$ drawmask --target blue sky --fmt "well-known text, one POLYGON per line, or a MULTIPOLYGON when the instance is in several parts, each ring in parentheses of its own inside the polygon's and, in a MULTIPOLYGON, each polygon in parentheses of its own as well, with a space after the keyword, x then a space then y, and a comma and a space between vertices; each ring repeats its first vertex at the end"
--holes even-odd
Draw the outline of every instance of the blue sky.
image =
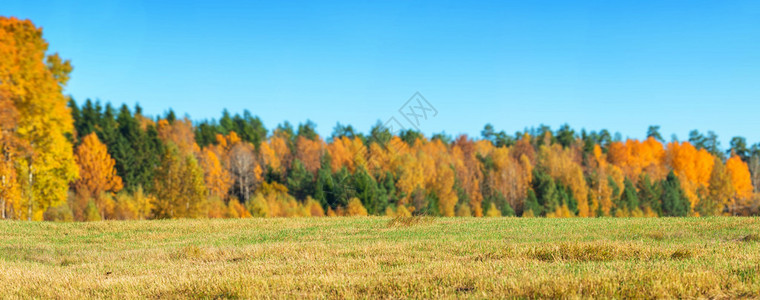
POLYGON ((66 92, 80 101, 90 98, 117 104, 139 102, 147 114, 161 114, 169 108, 194 119, 217 118, 225 107, 234 113, 246 109, 261 117, 269 129, 286 119, 295 124, 311 118, 322 135, 329 135, 336 122, 349 123, 365 133, 374 123, 394 117, 403 122, 397 110, 418 90, 439 112, 419 125, 425 134, 440 133, 478 135, 485 122, 510 133, 543 123, 556 128, 563 123, 590 130, 606 128, 627 137, 642 138, 650 124, 661 124, 664 137, 675 133, 684 140, 691 129, 716 131, 727 148, 730 136, 743 135, 752 143, 760 140, 760 1, 492 1, 333 1, 329 2, 291 1, 53 1, 4 0, 0 14, 28 18, 43 28, 52 50, 73 61, 75 69, 66 92))

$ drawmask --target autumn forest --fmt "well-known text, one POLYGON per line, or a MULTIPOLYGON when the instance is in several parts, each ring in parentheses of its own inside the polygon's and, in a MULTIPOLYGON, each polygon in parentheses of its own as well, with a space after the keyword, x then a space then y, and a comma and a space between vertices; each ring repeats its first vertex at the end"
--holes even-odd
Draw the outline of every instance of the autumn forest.
POLYGON ((729 147, 721 147, 716 134, 693 131, 686 140, 664 139, 656 126, 649 127, 645 140, 623 139, 607 130, 595 131, 578 130, 566 125, 557 129, 541 126, 510 134, 486 124, 480 137, 437 135, 428 137, 415 130, 392 132, 379 122, 367 133, 358 132, 349 125, 336 125, 331 136, 320 136, 311 121, 294 126, 287 122, 268 129, 252 112, 232 113, 224 111, 218 120, 193 121, 170 111, 159 118, 144 115, 140 107, 118 106, 91 100, 77 101, 63 93, 73 67, 71 62, 49 52, 41 30, 28 20, 0 17, 0 219, 79 221, 181 218, 220 218, 377 215, 412 216, 624 217, 757 215, 760 208, 760 144, 751 145, 742 137, 732 137, 729 147))

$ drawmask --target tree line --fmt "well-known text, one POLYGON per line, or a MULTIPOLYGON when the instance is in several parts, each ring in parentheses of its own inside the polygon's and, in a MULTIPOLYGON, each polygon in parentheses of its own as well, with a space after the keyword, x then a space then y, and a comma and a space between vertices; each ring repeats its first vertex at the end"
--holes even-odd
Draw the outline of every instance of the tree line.
POLYGON ((509 134, 486 125, 478 138, 438 134, 428 137, 414 130, 391 132, 379 123, 365 134, 338 123, 329 137, 322 138, 311 121, 294 126, 286 122, 268 130, 259 118, 247 111, 234 115, 225 110, 218 120, 191 121, 188 117, 179 118, 171 111, 160 117, 145 116, 140 107, 116 106, 87 100, 80 104, 62 93, 72 68, 70 62, 48 52, 41 30, 27 20, 0 17, 0 217, 10 219, 80 221, 111 219, 215 218, 366 215, 503 216, 540 217, 587 217, 757 215, 760 205, 760 145, 749 146, 744 138, 733 137, 727 150, 721 148, 716 133, 691 132, 687 141, 665 141, 656 126, 649 127, 646 140, 624 139, 607 131, 577 131, 566 125, 554 130, 544 125, 509 134))

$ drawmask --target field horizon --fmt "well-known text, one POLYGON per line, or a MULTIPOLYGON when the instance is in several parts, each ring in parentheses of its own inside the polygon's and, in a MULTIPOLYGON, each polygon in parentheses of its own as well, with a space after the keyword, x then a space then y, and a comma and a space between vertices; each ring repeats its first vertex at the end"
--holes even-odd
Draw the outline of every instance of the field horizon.
POLYGON ((524 298, 587 298, 731 298, 756 296, 760 291, 760 219, 756 217, 672 218, 575 218, 571 219, 513 218, 348 217, 344 218, 198 219, 136 221, 105 221, 76 223, 0 221, 0 231, 6 233, 0 243, 0 289, 7 298, 396 298, 524 298))

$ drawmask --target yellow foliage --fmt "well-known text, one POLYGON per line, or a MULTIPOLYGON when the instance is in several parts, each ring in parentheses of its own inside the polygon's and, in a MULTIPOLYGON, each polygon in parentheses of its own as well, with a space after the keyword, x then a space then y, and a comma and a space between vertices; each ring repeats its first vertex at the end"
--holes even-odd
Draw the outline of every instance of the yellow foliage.
POLYGON ((368 215, 367 211, 364 207, 359 199, 360 198, 353 197, 349 202, 346 208, 346 212, 345 212, 347 216, 366 216, 368 215))
POLYGON ((749 169, 747 165, 738 156, 734 156, 727 160, 725 167, 730 176, 737 198, 742 199, 747 199, 751 198, 753 190, 749 169))
POLYGON ((548 218, 568 218, 573 217, 573 215, 566 204, 561 205, 563 206, 557 206, 554 212, 550 212, 546 214, 547 219, 548 218))
POLYGON ((42 29, 36 27, 28 20, 0 17, 0 92, 5 99, 10 99, 18 114, 16 135, 31 146, 27 156, 16 162, 26 165, 22 171, 30 174, 23 179, 33 189, 26 196, 26 211, 19 214, 29 219, 41 220, 43 213, 48 207, 62 205, 66 200, 69 183, 77 177, 77 169, 74 159, 72 146, 65 135, 73 132, 73 120, 62 92, 72 68, 69 61, 64 61, 56 54, 45 56, 49 46, 42 37, 42 29))
POLYGON ((472 212, 468 204, 466 203, 462 203, 457 209, 456 216, 459 217, 470 217, 472 216, 472 212))
POLYGON ((683 191, 690 202, 692 208, 695 207, 699 200, 698 190, 707 191, 715 161, 712 155, 704 149, 697 150, 694 146, 687 142, 680 143, 672 142, 667 145, 666 155, 666 159, 669 165, 678 177, 681 183, 683 191))
POLYGON ((296 158, 300 160, 303 164, 306 170, 307 170, 313 174, 315 174, 321 165, 321 159, 324 152, 324 143, 318 136, 316 140, 311 140, 306 138, 302 136, 298 136, 296 143, 296 158))
POLYGON ((210 197, 208 201, 208 206, 207 217, 215 219, 222 218, 225 216, 225 209, 226 207, 223 200, 217 197, 210 197))
MULTIPOLYGON (((459 136, 454 143, 451 155, 457 179, 459 179, 470 200, 469 204, 474 216, 479 217, 483 216, 482 205, 483 196, 482 196, 480 183, 482 182, 483 173, 481 172, 482 164, 477 157, 478 151, 478 146, 471 140, 464 136, 459 136)), ((480 148, 484 148, 481 144, 480 148)))
POLYGON ((308 210, 309 216, 316 217, 324 217, 325 213, 321 205, 316 201, 309 196, 306 201, 305 206, 308 210))
POLYGON ((230 199, 228 203, 228 213, 227 217, 230 218, 248 218, 252 217, 252 216, 240 202, 236 199, 230 199))
POLYGON ((644 208, 643 215, 645 217, 651 218, 652 217, 658 217, 657 213, 653 211, 653 210, 649 207, 648 206, 644 208))
POLYGON ((204 180, 210 195, 215 196, 221 199, 225 199, 230 188, 233 182, 232 178, 228 170, 222 166, 222 164, 217 154, 209 148, 204 148, 200 158, 200 163, 204 171, 204 180))
POLYGON ((122 180, 116 173, 115 164, 115 160, 108 154, 106 146, 100 142, 95 133, 92 133, 83 138, 82 144, 77 147, 75 156, 79 169, 79 178, 74 185, 78 193, 93 196, 97 196, 106 191, 117 192, 122 189, 123 185, 122 180))
POLYGON ((642 172, 647 172, 653 180, 662 180, 666 174, 666 171, 663 164, 663 160, 665 156, 665 151, 662 144, 653 137, 649 137, 643 142, 636 140, 628 140, 624 143, 620 142, 614 142, 610 144, 608 154, 609 162, 615 165, 621 169, 626 177, 632 179, 637 179, 642 172))
POLYGON ((397 205, 395 216, 400 217, 409 217, 413 214, 403 205, 399 205, 398 207, 397 205))
POLYGON ((540 148, 540 159, 539 163, 547 169, 549 175, 558 180, 564 185, 569 187, 578 203, 579 216, 586 217, 591 215, 588 202, 588 187, 585 180, 581 166, 579 162, 580 158, 579 150, 572 148, 563 148, 560 144, 555 144, 550 147, 545 145, 540 148))
POLYGON ((253 217, 269 217, 269 206, 267 201, 261 193, 257 193, 247 204, 248 210, 253 217))
POLYGON ((486 217, 501 217, 501 211, 497 209, 497 208, 494 203, 491 203, 486 213, 486 217))

